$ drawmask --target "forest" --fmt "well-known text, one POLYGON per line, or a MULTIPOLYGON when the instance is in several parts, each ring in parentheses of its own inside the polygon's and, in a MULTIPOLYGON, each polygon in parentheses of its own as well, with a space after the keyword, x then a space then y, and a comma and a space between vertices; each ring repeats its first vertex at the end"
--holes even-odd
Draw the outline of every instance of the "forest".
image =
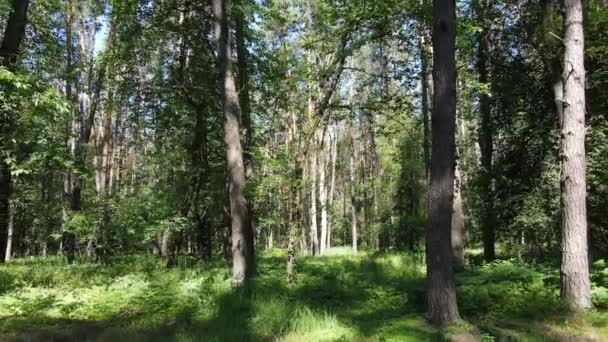
POLYGON ((607 341, 608 331, 608 0, 0 0, 0 341, 607 341))

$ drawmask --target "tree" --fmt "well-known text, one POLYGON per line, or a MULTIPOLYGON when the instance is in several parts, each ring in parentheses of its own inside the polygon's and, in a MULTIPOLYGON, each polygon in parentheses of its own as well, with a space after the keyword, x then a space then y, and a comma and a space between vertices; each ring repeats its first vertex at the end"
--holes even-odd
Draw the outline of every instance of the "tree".
MULTIPOLYGON (((493 136, 494 134, 491 114, 490 101, 490 95, 486 92, 481 92, 479 102, 480 117, 479 138, 481 166, 480 176, 481 204, 481 218, 484 259, 489 262, 495 259, 495 241, 496 237, 495 228, 495 212, 493 188, 493 159, 494 147, 493 136)), ((477 20, 481 22, 481 31, 479 34, 479 44, 477 58, 477 67, 479 75, 479 82, 484 85, 488 82, 489 36, 487 21, 488 10, 489 4, 484 0, 479 0, 476 2, 477 8, 477 20)))
POLYGON ((451 223, 452 227, 451 230, 451 237, 453 260, 454 271, 457 272, 463 271, 465 266, 465 220, 463 206, 463 198, 462 194, 463 186, 463 182, 462 167, 460 166, 461 162, 459 160, 456 162, 454 191, 453 206, 453 210, 451 223))
POLYGON ((21 44, 25 35, 25 30, 27 22, 27 12, 29 4, 29 0, 12 0, 12 4, 13 10, 10 14, 7 22, 5 28, 2 44, 0 48, 0 55, 3 59, 3 65, 9 65, 15 62, 21 44))
MULTIPOLYGON (((10 14, 7 21, 0 51, 1 65, 13 70, 19 49, 25 35, 25 31, 27 20, 27 11, 29 4, 29 0, 12 0, 13 10, 10 14)), ((11 169, 5 160, 5 156, 0 155, 0 262, 4 262, 7 249, 8 230, 12 228, 13 223, 9 221, 10 214, 9 211, 12 188, 11 169)), ((10 116, 0 124, 0 137, 4 144, 7 133, 11 131, 10 122, 10 116)), ((4 149, 5 146, 0 145, 0 149, 4 149)))
POLYGON ((592 307, 588 259, 588 254, 586 198, 585 108, 585 81, 584 52, 583 9, 582 0, 565 0, 564 43, 565 47, 563 65, 564 98, 561 137, 561 188, 562 210, 562 251, 561 280, 561 295, 563 300, 575 309, 586 309, 592 307))
POLYGON ((454 0, 435 0, 433 8, 433 71, 434 93, 432 111, 432 143, 429 198, 429 215, 427 231, 427 314, 430 321, 439 325, 460 320, 457 303, 454 275, 452 265, 451 224, 453 205, 456 147, 455 142, 456 110, 456 74, 455 51, 456 25, 456 8, 454 0))
POLYGON ((243 129, 243 140, 245 171, 247 179, 253 175, 253 158, 252 154, 253 134, 253 126, 251 116, 251 108, 249 92, 249 82, 250 84, 248 61, 249 57, 246 44, 246 27, 247 22, 245 12, 245 6, 248 2, 244 0, 237 0, 234 2, 235 12, 235 35, 237 54, 238 86, 238 91, 240 104, 243 129))
POLYGON ((355 124, 352 119, 349 126, 350 134, 350 144, 349 167, 350 187, 351 217, 351 228, 352 248, 355 255, 358 251, 358 207, 356 184, 357 186, 356 172, 357 174, 356 149, 357 145, 355 124))
POLYGON ((239 124, 240 106, 233 73, 231 59, 232 52, 230 42, 225 0, 213 0, 212 4, 215 23, 215 34, 218 56, 219 74, 224 117, 224 141, 226 152, 226 168, 228 175, 228 193, 230 205, 230 214, 232 237, 233 280, 234 286, 243 286, 252 274, 254 265, 253 236, 248 203, 244 193, 245 181, 245 174, 239 124))

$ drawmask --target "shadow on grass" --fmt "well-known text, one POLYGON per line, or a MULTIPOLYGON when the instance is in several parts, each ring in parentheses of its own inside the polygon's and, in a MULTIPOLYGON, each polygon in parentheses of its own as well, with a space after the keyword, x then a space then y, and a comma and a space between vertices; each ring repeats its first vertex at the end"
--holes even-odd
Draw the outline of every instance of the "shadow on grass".
MULTIPOLYGON (((305 260, 302 266, 302 272, 308 275, 295 290, 294 297, 299 299, 303 304, 309 307, 334 313, 341 320, 355 327, 359 336, 381 338, 385 335, 390 336, 395 335, 404 337, 430 339, 435 335, 434 329, 430 328, 422 319, 424 308, 424 276, 417 268, 417 264, 413 263, 411 269, 401 269, 401 265, 394 265, 379 255, 364 259, 340 259, 322 258, 305 260)), ((396 261, 405 262, 401 258, 394 257, 396 261)))
MULTIPOLYGON (((106 315, 98 316, 86 311, 87 317, 103 317, 103 320, 72 320, 47 316, 67 316, 84 314, 67 312, 58 314, 52 297, 19 303, 20 316, 3 317, 0 321, 0 341, 274 341, 278 339, 286 341, 375 341, 440 340, 439 332, 423 320, 425 303, 424 274, 421 262, 412 255, 375 254, 371 256, 306 257, 299 259, 297 284, 289 285, 285 282, 285 256, 262 256, 258 260, 258 273, 249 290, 229 288, 229 273, 223 263, 201 265, 193 263, 174 270, 165 270, 155 259, 135 258, 117 260, 116 264, 99 267, 93 265, 48 267, 64 275, 54 275, 52 281, 42 283, 54 286, 63 278, 69 283, 63 284, 69 291, 80 290, 82 283, 78 278, 83 277, 114 286, 118 275, 139 274, 119 284, 132 284, 104 296, 110 296, 129 290, 134 296, 125 296, 125 303, 118 301, 106 315)), ((495 264, 472 269, 458 276, 460 306, 464 317, 495 337, 514 336, 519 332, 527 339, 552 333, 549 327, 531 322, 539 315, 548 315, 556 312, 555 278, 551 270, 535 270, 526 264, 499 262, 495 264), (522 318, 531 320, 522 325, 518 323, 522 318)), ((49 270, 39 273, 46 278, 49 270)), ((43 284, 34 278, 32 284, 43 284)), ((88 310, 95 310, 96 306, 87 306, 88 310)), ((607 322, 600 316, 599 324, 607 322)))
POLYGON ((212 319, 202 321, 194 319, 195 313, 193 307, 184 307, 180 311, 173 313, 174 322, 155 326, 139 326, 133 322, 138 318, 133 316, 121 318, 122 313, 111 319, 101 321, 62 319, 40 316, 14 317, 4 317, 0 326, 0 340, 10 342, 57 342, 96 341, 100 342, 111 341, 207 341, 250 341, 273 340, 269 337, 256 336, 251 329, 252 305, 249 294, 243 290, 233 290, 218 298, 218 311, 212 319))
MULTIPOLYGON (((423 279, 421 273, 413 270, 403 273, 402 266, 380 261, 374 257, 369 259, 346 257, 302 258, 299 265, 299 281, 292 286, 285 283, 285 257, 271 256, 259 258, 258 275, 252 282, 250 291, 238 289, 225 289, 215 292, 206 291, 207 282, 200 289, 199 301, 180 300, 179 280, 153 281, 145 291, 132 298, 105 320, 74 320, 44 316, 53 306, 53 302, 41 301, 19 316, 4 317, 0 326, 0 340, 15 341, 225 341, 272 341, 280 337, 288 341, 347 340, 366 338, 383 339, 384 335, 427 340, 434 336, 434 331, 420 319, 424 301, 423 279)), ((119 259, 112 265, 103 267, 94 265, 66 266, 63 271, 76 273, 69 276, 69 281, 78 277, 93 278, 111 284, 118 275, 127 275, 130 271, 144 273, 149 277, 164 277, 157 272, 157 261, 136 259, 119 259)), ((221 266, 209 267, 203 272, 218 272, 221 266)), ((174 276, 183 270, 171 271, 174 276)), ((80 286, 81 282, 74 279, 74 284, 80 286)), ((47 283, 53 286, 57 280, 47 283)))

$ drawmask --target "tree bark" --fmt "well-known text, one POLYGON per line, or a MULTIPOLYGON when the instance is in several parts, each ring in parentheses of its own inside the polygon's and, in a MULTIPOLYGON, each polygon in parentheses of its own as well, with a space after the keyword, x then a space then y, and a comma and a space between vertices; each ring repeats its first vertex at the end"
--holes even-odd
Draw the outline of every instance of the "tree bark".
POLYGON ((289 195, 291 200, 293 195, 293 205, 290 206, 289 212, 288 233, 287 260, 287 281, 290 285, 296 281, 297 273, 297 263, 296 258, 298 234, 298 227, 300 223, 300 213, 304 213, 301 210, 301 192, 297 180, 299 180, 301 176, 301 171, 299 157, 295 156, 291 163, 292 181, 290 185, 291 194, 289 195))
MULTIPOLYGON (((63 222, 64 226, 62 236, 62 245, 65 252, 68 263, 70 264, 74 261, 75 247, 75 242, 76 238, 74 233, 70 231, 65 231, 65 225, 69 222, 68 210, 75 211, 80 210, 80 196, 79 192, 76 198, 74 183, 77 176, 71 173, 66 173, 64 181, 63 198, 64 202, 63 215, 63 222)), ((73 4, 72 0, 68 0, 66 11, 66 84, 66 97, 68 101, 73 102, 73 91, 72 84, 73 80, 72 73, 73 45, 72 24, 73 16, 72 18, 73 4)), ((75 160, 79 129, 77 116, 74 116, 71 125, 71 130, 67 145, 70 154, 75 160)))
POLYGON ((561 169, 562 233, 561 297, 563 301, 575 309, 587 309, 592 306, 589 274, 586 205, 586 188, 585 117, 585 83, 583 13, 582 0, 565 0, 564 37, 565 48, 563 70, 564 94, 563 117, 561 135, 561 154, 562 160, 561 169))
POLYGON ((309 168, 310 196, 309 217, 310 231, 309 229, 310 255, 315 255, 319 254, 318 226, 317 225, 317 153, 316 146, 313 146, 309 153, 309 168))
POLYGON ((10 198, 12 190, 11 181, 11 175, 9 167, 5 162, 3 158, 0 158, 0 262, 4 262, 7 256, 5 253, 7 249, 10 220, 10 198))
POLYGON ((434 90, 432 117, 432 146, 429 195, 429 216, 427 232, 427 299, 428 317, 431 322, 438 325, 460 320, 457 303, 454 275, 452 265, 451 226, 453 203, 455 156, 456 90, 455 40, 456 36, 456 8, 454 0, 435 0, 433 8, 433 28, 434 68, 433 72, 434 90))
POLYGON ((288 137, 286 145, 286 155, 291 156, 289 165, 291 178, 288 185, 290 192, 288 196, 289 209, 288 210, 288 237, 287 260, 287 282, 291 284, 295 282, 297 273, 296 264, 296 257, 299 227, 301 217, 303 213, 301 201, 302 197, 299 182, 302 176, 302 171, 301 167, 303 160, 297 155, 297 151, 295 143, 297 134, 297 122, 295 113, 289 111, 288 116, 288 137))
POLYGON ((218 56, 219 73, 224 116, 224 142, 226 150, 226 165, 228 176, 229 195, 232 236, 233 286, 243 286, 254 271, 253 233, 250 219, 248 202, 244 195, 245 179, 245 174, 239 124, 239 117, 240 107, 234 77, 232 72, 231 49, 225 0, 212 0, 212 4, 215 21, 215 34, 218 56))
POLYGON ((352 248, 354 253, 357 254, 358 250, 358 209, 356 191, 356 165, 355 156, 356 146, 355 129, 354 124, 355 123, 351 122, 350 132, 351 148, 350 159, 349 163, 350 169, 350 178, 351 200, 351 228, 352 248))
POLYGON ((0 57, 4 57, 2 64, 6 66, 15 63, 17 55, 23 39, 25 35, 25 31, 27 22, 27 12, 30 0, 12 0, 13 10, 9 15, 5 28, 3 40, 0 49, 0 57))
POLYGON ((553 91, 556 114, 559 122, 561 124, 563 113, 563 98, 564 94, 563 84, 560 72, 561 69, 559 56, 557 52, 562 50, 560 44, 555 37, 551 34, 554 27, 554 15, 555 9, 554 0, 542 0, 542 16, 543 42, 542 47, 545 63, 549 69, 551 86, 553 91))
POLYGON ((462 175, 459 161, 457 161, 455 172, 454 199, 453 208, 451 237, 452 241, 453 263, 454 271, 459 272, 463 271, 465 266, 464 246, 465 238, 465 222, 462 195, 462 175))
POLYGON ((109 195, 109 191, 110 173, 111 167, 110 163, 112 131, 112 101, 110 96, 108 108, 104 111, 102 119, 102 126, 98 136, 97 149, 97 160, 98 164, 95 169, 96 177, 96 188, 99 201, 100 218, 99 222, 100 244, 98 251, 100 257, 105 258, 111 254, 109 243, 110 234, 109 230, 110 226, 109 195))
POLYGON ((425 23, 421 23, 420 42, 421 74, 421 104, 423 127, 423 150, 425 169, 425 179, 428 181, 430 169, 430 159, 429 118, 429 103, 432 96, 431 86, 432 80, 431 69, 428 64, 431 57, 428 35, 425 23))
MULTIPOLYGON (((0 50, 1 64, 13 70, 19 49, 25 35, 25 30, 27 22, 27 11, 29 4, 29 0, 12 0, 13 10, 9 15, 6 25, 0 50)), ((12 191, 11 171, 9 165, 5 162, 4 158, 0 158, 0 262, 4 262, 7 245, 9 220, 9 203, 12 191)), ((0 125, 0 141, 4 142, 11 129, 10 123, 1 122, 0 125)), ((6 146, 0 146, 1 148, 6 146)))
MULTIPOLYGON (((327 195, 326 172, 326 166, 327 154, 325 145, 328 145, 324 143, 319 150, 319 166, 319 200, 321 212, 321 231, 320 254, 324 256, 327 246, 328 220, 327 195)), ((323 137, 320 141, 324 141, 323 137)))
POLYGON ((243 128, 243 147, 245 170, 246 177, 250 179, 253 175, 253 157, 252 153, 253 133, 253 128, 251 116, 251 107, 249 93, 249 80, 248 59, 249 57, 246 45, 246 33, 245 31, 247 22, 243 8, 244 4, 247 0, 235 0, 234 4, 235 10, 235 35, 237 55, 238 91, 241 110, 241 116, 243 128))
POLYGON ((9 203, 8 223, 7 236, 6 248, 4 258, 7 262, 11 260, 13 255, 13 247, 12 249, 14 238, 14 234, 15 228, 14 230, 16 210, 16 205, 14 200, 10 200, 9 203))
MULTIPOLYGON (((337 149, 337 133, 335 133, 335 136, 332 136, 331 143, 331 151, 330 149, 331 157, 331 179, 329 195, 328 203, 330 211, 333 206, 335 189, 336 173, 336 163, 338 150, 337 149)), ((332 225, 333 225, 332 218, 333 215, 329 215, 327 225, 327 233, 326 250, 331 249, 332 225)))
MULTIPOLYGON (((495 216, 493 182, 494 184, 493 165, 493 127, 490 106, 490 100, 487 93, 481 92, 479 101, 480 113, 479 142, 481 154, 481 169, 480 182, 482 203, 481 214, 482 237, 484 252, 484 259, 489 262, 495 259, 495 224, 496 220, 495 216)), ((488 31, 485 24, 487 13, 485 4, 477 4, 478 17, 482 24, 482 30, 479 36, 479 44, 477 66, 479 77, 479 82, 485 85, 488 81, 488 62, 489 52, 488 31)))

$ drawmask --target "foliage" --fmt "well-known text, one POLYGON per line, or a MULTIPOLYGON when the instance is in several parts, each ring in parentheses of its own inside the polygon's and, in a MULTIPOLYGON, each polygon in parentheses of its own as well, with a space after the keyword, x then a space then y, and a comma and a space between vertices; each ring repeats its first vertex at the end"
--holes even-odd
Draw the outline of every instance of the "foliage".
MULTIPOLYGON (((480 245, 486 210, 492 207, 497 249, 509 259, 485 263, 480 255, 469 255, 467 270, 457 276, 458 302, 465 321, 438 331, 422 321, 425 297, 424 266, 428 195, 428 114, 424 110, 432 95, 431 2, 407 0, 227 1, 230 30, 234 32, 234 76, 242 109, 240 126, 247 165, 250 152, 252 169, 244 190, 251 208, 259 267, 249 289, 232 289, 226 263, 231 257, 229 185, 226 178, 223 105, 214 35, 214 16, 208 3, 186 0, 30 1, 25 38, 16 58, 3 59, 0 68, 0 167, 8 166, 13 180, 2 188, 1 198, 14 204, 14 212, 0 212, 4 231, 12 214, 14 261, 0 267, 0 338, 26 339, 159 340, 425 340, 469 333, 485 338, 555 339, 607 333, 608 269, 604 263, 608 250, 608 70, 608 8, 604 0, 584 0, 587 80, 587 174, 593 302, 598 311, 575 315, 565 314, 559 300, 560 190, 559 116, 553 89, 561 68, 561 12, 555 1, 459 1, 457 37, 457 162, 468 248, 480 245), (313 229, 325 217, 332 247, 324 256, 310 257, 313 229), (298 282, 285 284, 285 248, 298 258, 298 282), (482 164, 483 134, 491 135, 491 171, 482 164), (489 121, 482 117, 481 101, 488 98, 489 121), (354 232, 358 235, 359 256, 351 255, 354 232), (74 246, 76 264, 63 260, 74 246), (484 38, 490 41, 486 52, 481 47, 484 38)), ((11 1, 0 0, 0 29, 6 26, 11 1)))

